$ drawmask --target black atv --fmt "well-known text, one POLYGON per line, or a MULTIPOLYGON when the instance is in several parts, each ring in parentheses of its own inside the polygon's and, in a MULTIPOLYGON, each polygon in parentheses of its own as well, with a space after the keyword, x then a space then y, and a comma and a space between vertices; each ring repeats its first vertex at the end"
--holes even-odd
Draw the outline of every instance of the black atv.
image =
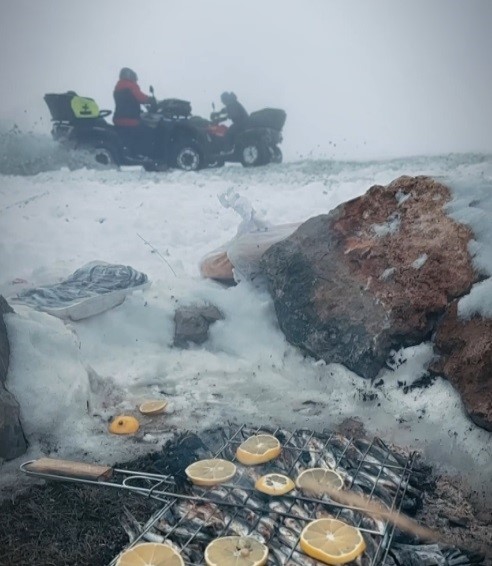
POLYGON ((104 120, 111 114, 111 110, 100 110, 93 99, 79 96, 73 91, 61 94, 46 94, 44 98, 50 111, 53 123, 52 132, 53 138, 73 149, 79 149, 88 152, 96 162, 103 166, 142 165, 148 170, 158 170, 175 167, 188 171, 223 165, 226 160, 240 162, 246 167, 281 161, 282 157, 278 144, 282 141, 281 132, 286 116, 283 110, 265 109, 251 114, 247 127, 236 135, 233 141, 227 139, 227 128, 220 123, 224 118, 213 113, 210 121, 191 115, 191 103, 177 99, 168 99, 153 102, 141 116, 142 124, 148 128, 153 140, 153 155, 141 155, 127 144, 119 129, 104 120))
MULTIPOLYGON (((175 166, 187 169, 194 164, 189 161, 187 149, 190 141, 196 137, 195 130, 188 119, 191 115, 191 106, 190 102, 174 99, 169 99, 153 103, 147 112, 142 113, 142 123, 149 128, 149 133, 154 139, 154 156, 142 155, 130 147, 122 134, 122 130, 104 120, 111 114, 111 110, 100 110, 93 99, 79 96, 73 91, 62 94, 47 94, 43 97, 51 113, 53 124, 51 133, 54 139, 72 149, 84 151, 92 156, 97 163, 107 166, 134 165, 143 165, 146 169, 153 170, 175 166)), ((193 165, 193 169, 199 168, 193 165)))
POLYGON ((282 162, 282 153, 279 146, 282 140, 282 130, 286 120, 286 114, 284 110, 271 108, 266 108, 250 114, 247 123, 240 130, 230 130, 221 123, 228 119, 227 115, 219 112, 212 112, 208 121, 194 116, 189 120, 196 124, 197 129, 204 129, 208 135, 207 144, 202 149, 210 163, 221 164, 225 162, 239 162, 246 167, 250 167, 282 162), (231 138, 230 132, 234 132, 231 138))

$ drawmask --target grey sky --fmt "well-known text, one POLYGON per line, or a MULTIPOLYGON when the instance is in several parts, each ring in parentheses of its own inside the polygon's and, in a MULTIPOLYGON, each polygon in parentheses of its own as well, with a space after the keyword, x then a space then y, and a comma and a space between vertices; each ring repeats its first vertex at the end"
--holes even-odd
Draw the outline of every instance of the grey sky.
POLYGON ((281 106, 288 111, 284 146, 290 158, 313 151, 331 157, 376 157, 456 151, 492 151, 492 114, 491 105, 492 3, 488 0, 247 0, 148 0, 143 3, 125 0, 0 0, 1 119, 17 119, 23 126, 44 119, 37 127, 49 131, 49 115, 42 99, 43 93, 71 90, 96 98, 100 106, 113 108, 112 92, 120 66, 129 66, 137 70, 143 90, 153 83, 158 97, 178 97, 191 100, 195 114, 209 114, 212 100, 218 101, 222 90, 234 90, 249 111, 265 106, 281 106))

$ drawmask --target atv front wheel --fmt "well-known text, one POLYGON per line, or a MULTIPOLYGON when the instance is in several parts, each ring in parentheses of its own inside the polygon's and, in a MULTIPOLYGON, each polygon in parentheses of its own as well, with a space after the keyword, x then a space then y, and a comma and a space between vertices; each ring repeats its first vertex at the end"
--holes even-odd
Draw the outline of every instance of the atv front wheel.
POLYGON ((266 148, 259 142, 250 142, 243 145, 240 151, 240 155, 239 156, 241 164, 245 167, 253 167, 257 166, 264 165, 268 162, 268 154, 266 148))
POLYGON ((176 153, 175 159, 175 163, 176 167, 185 171, 196 171, 203 167, 203 159, 201 153, 195 144, 186 144, 181 146, 176 153))
POLYGON ((283 155, 281 149, 277 146, 273 146, 269 148, 270 154, 270 162, 279 164, 282 163, 283 157, 283 155))

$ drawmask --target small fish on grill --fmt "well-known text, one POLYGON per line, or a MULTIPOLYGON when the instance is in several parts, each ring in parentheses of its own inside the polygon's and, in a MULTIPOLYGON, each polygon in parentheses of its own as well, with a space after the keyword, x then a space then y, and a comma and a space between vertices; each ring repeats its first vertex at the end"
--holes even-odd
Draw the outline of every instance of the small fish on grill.
MULTIPOLYGON (((254 537, 269 547, 268 566, 320 566, 320 562, 305 555, 300 548, 301 532, 309 521, 324 517, 336 518, 360 529, 366 544, 365 552, 349 566, 467 566, 481 563, 479 559, 454 548, 445 548, 436 543, 422 545, 416 536, 403 536, 407 523, 394 525, 391 512, 400 509, 413 515, 422 504, 422 487, 429 479, 422 481, 422 477, 428 475, 428 469, 420 463, 414 454, 404 454, 387 446, 382 440, 350 439, 339 433, 317 433, 307 430, 290 431, 271 427, 254 428, 250 427, 231 428, 224 427, 199 434, 180 435, 165 447, 162 454, 155 462, 156 468, 175 478, 176 497, 155 524, 156 529, 147 529, 146 537, 178 542, 187 564, 204 565, 204 549, 213 538, 231 535, 254 537), (256 480, 266 473, 283 473, 294 480, 302 471, 315 467, 334 470, 345 480, 339 496, 313 498, 297 489, 282 496, 273 496, 259 492, 254 487, 256 480), (230 482, 206 488, 190 484, 184 475, 184 469, 197 459, 222 457, 238 464, 237 474, 230 482), (274 435, 282 443, 282 451, 276 460, 254 467, 243 466, 236 461, 236 449, 247 437, 261 433, 274 435), (355 497, 351 504, 340 495, 355 497)), ((127 516, 125 526, 134 541, 142 528, 127 516)))

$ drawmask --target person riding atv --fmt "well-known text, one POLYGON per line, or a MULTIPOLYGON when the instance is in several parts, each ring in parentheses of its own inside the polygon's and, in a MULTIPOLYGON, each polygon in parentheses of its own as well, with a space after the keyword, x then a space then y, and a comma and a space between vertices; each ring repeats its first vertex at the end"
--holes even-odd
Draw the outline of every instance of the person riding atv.
POLYGON ((234 92, 223 92, 220 98, 225 107, 218 112, 213 112, 211 116, 212 121, 216 120, 220 121, 228 119, 233 123, 229 127, 225 136, 224 141, 226 148, 232 149, 236 135, 247 127, 249 118, 249 114, 238 100, 234 92))
POLYGON ((140 155, 153 158, 155 151, 155 131, 142 123, 140 105, 148 105, 153 108, 155 105, 155 100, 153 96, 144 94, 138 85, 138 76, 131 68, 123 67, 119 74, 119 79, 114 89, 113 95, 115 102, 115 109, 113 117, 113 122, 117 130, 118 134, 134 155, 140 155))
POLYGON ((211 113, 210 118, 212 125, 209 129, 217 152, 223 161, 240 162, 246 167, 262 165, 272 162, 279 164, 282 160, 282 154, 278 145, 282 140, 281 132, 287 115, 282 109, 266 108, 248 114, 233 92, 223 92, 220 99, 225 106, 220 111, 211 113), (228 119, 233 123, 227 128, 219 129, 218 125, 228 119))

